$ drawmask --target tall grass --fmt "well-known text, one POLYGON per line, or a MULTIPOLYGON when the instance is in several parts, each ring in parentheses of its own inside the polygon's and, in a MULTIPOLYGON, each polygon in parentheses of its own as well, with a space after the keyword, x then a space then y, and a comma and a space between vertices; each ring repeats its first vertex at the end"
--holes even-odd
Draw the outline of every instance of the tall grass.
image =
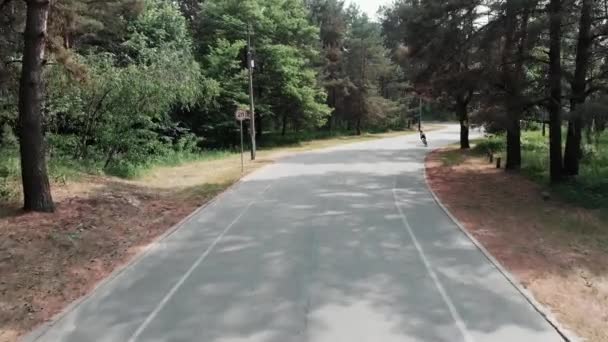
MULTIPOLYGON (((100 158, 93 158, 78 160, 67 154, 59 153, 54 153, 48 162, 49 176, 52 182, 61 183, 77 179, 86 174, 105 174, 122 178, 131 179, 140 177, 155 167, 164 166, 177 166, 188 162, 219 159, 229 156, 231 152, 223 150, 206 150, 201 152, 181 151, 172 151, 162 154, 151 156, 142 162, 134 163, 123 159, 119 159, 104 169, 104 161, 100 158)), ((19 193, 20 176, 20 164, 18 150, 14 148, 0 149, 0 199, 9 199, 14 197, 19 193)))
POLYGON ((112 164, 104 170, 106 174, 127 179, 135 179, 143 176, 147 172, 156 167, 163 167, 178 166, 189 162, 221 159, 230 156, 232 153, 226 150, 205 150, 197 152, 186 151, 180 152, 174 151, 164 154, 151 156, 144 161, 137 163, 133 163, 126 160, 119 160, 112 164))

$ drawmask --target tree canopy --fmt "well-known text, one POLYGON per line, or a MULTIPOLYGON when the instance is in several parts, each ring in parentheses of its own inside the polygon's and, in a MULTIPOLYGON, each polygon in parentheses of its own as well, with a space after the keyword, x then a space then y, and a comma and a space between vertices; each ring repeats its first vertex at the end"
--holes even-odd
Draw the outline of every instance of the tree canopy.
POLYGON ((16 137, 23 139, 37 135, 19 125, 19 81, 22 70, 40 70, 40 87, 31 94, 43 101, 27 116, 40 126, 41 135, 36 162, 44 166, 44 159, 73 161, 90 169, 126 177, 134 176, 138 169, 168 155, 188 154, 211 148, 231 149, 235 147, 239 135, 234 117, 235 109, 249 107, 247 43, 250 39, 253 58, 253 96, 256 108, 256 131, 263 144, 266 134, 288 135, 292 132, 315 130, 351 130, 358 134, 367 129, 403 128, 406 113, 401 86, 404 82, 403 72, 390 60, 390 51, 385 48, 380 24, 372 21, 355 7, 346 7, 342 0, 209 0, 205 1, 130 0, 86 1, 64 0, 53 1, 40 12, 36 1, 2 1, 3 9, 0 14, 0 102, 1 150, 8 155, 16 150, 16 137), (23 59, 25 46, 32 43, 22 33, 31 14, 49 19, 44 39, 34 43, 46 52, 44 59, 30 65, 23 59))

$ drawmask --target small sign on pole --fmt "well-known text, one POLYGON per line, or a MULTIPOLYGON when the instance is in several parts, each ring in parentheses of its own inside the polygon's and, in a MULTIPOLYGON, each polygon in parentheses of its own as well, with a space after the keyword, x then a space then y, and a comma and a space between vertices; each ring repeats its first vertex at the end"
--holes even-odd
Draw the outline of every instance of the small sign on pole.
POLYGON ((235 119, 242 122, 242 121, 250 119, 249 118, 249 112, 246 110, 241 109, 237 109, 237 110, 235 113, 235 119))
POLYGON ((248 120, 250 118, 249 113, 247 110, 239 109, 235 112, 235 118, 238 122, 239 120, 240 128, 240 132, 241 154, 241 171, 244 172, 244 160, 243 153, 244 155, 243 140, 243 122, 244 120, 248 120))

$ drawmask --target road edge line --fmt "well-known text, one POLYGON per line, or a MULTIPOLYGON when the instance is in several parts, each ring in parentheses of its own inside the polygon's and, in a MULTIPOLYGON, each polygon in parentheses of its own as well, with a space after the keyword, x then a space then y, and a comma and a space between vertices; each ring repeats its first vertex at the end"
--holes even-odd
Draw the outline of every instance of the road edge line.
MULTIPOLYGON (((257 201, 254 197, 235 218, 231 223, 226 226, 223 230, 209 246, 194 262, 190 267, 166 294, 156 306, 153 311, 149 313, 145 320, 138 327, 128 340, 128 342, 136 342, 144 331, 148 328, 151 323, 165 307, 168 302, 172 299, 177 292, 190 277, 194 271, 198 268, 213 251, 216 247, 226 235, 232 229, 257 201)), ((268 191, 273 184, 271 183, 260 192, 261 196, 268 191)))
POLYGON ((431 263, 428 259, 424 250, 414 232, 405 213, 398 202, 398 199, 396 193, 397 190, 394 186, 392 190, 394 204, 401 217, 403 225, 408 233, 426 269, 428 274, 433 281, 452 317, 455 322, 456 326, 463 336, 465 342, 473 342, 474 340, 469 331, 467 326, 448 293, 439 279, 436 272, 434 271, 431 263))
MULTIPOLYGON (((123 273, 133 267, 143 259, 162 243, 166 239, 189 222, 202 211, 215 204, 228 194, 233 192, 245 179, 245 175, 232 184, 182 219, 163 233, 155 238, 140 251, 122 265, 117 267, 105 277, 101 280, 84 295, 73 301, 50 319, 40 324, 38 327, 22 336, 18 341, 25 342, 35 342, 40 338, 52 327, 62 319, 78 307, 100 289, 107 285, 123 273)), ((263 167, 253 172, 257 172, 266 167, 263 167)))
POLYGON ((444 212, 456 225, 465 236, 473 242, 473 243, 507 280, 545 320, 549 323, 566 342, 584 342, 584 340, 569 329, 565 328, 557 319, 551 309, 537 301, 531 292, 525 288, 519 280, 510 272, 475 238, 441 201, 430 185, 427 170, 427 162, 430 155, 440 149, 435 149, 426 154, 424 161, 424 179, 427 188, 434 200, 437 204, 444 212))

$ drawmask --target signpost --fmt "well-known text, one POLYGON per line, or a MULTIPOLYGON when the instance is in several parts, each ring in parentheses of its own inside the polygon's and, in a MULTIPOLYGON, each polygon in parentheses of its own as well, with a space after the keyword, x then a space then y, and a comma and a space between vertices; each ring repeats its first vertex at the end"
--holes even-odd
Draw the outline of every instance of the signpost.
POLYGON ((244 162, 243 155, 244 151, 243 146, 243 121, 246 120, 250 119, 249 111, 241 109, 237 109, 235 113, 235 118, 238 122, 239 120, 240 128, 240 133, 241 155, 241 171, 244 172, 244 162))

